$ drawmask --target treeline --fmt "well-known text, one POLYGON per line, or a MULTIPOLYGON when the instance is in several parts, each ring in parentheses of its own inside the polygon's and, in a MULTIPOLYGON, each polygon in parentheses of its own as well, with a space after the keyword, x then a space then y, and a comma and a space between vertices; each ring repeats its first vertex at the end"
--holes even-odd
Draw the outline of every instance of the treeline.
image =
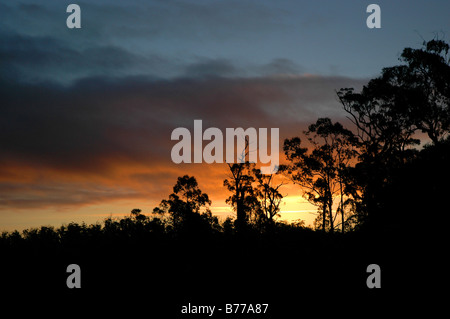
MULTIPOLYGON (((28 252, 37 255, 47 250, 53 253, 61 252, 66 249, 94 246, 100 249, 107 246, 116 247, 123 245, 128 247, 139 246, 144 243, 159 243, 183 240, 204 240, 209 238, 216 240, 231 238, 237 234, 232 218, 221 221, 210 212, 196 213, 182 215, 182 210, 171 216, 149 216, 142 214, 140 209, 133 209, 130 215, 119 218, 110 217, 94 224, 78 223, 73 222, 58 227, 48 226, 26 229, 22 231, 2 232, 0 239, 0 249, 3 253, 17 251, 28 252)), ((283 222, 278 222, 273 225, 271 236, 278 233, 312 232, 297 223, 290 224, 283 222)), ((261 233, 259 228, 249 226, 246 235, 261 233)))
MULTIPOLYGON (((207 300, 210 291, 214 291, 215 298, 229 294, 238 295, 234 290, 234 285, 242 285, 243 289, 256 289, 266 285, 269 278, 263 279, 267 271, 267 275, 276 270, 282 258, 294 258, 293 251, 305 242, 317 243, 309 246, 307 250, 314 251, 313 247, 319 247, 321 240, 309 240, 316 235, 311 229, 306 229, 299 225, 275 222, 271 232, 261 230, 254 225, 247 227, 246 232, 238 234, 232 218, 221 221, 209 212, 196 213, 179 210, 172 214, 146 216, 138 209, 134 209, 129 215, 122 218, 107 218, 95 224, 71 223, 57 227, 43 226, 22 231, 3 232, 0 237, 2 286, 14 292, 28 291, 62 292, 72 296, 66 285, 66 266, 76 263, 82 270, 82 293, 93 294, 93 300, 118 297, 109 292, 126 292, 127 297, 144 302, 159 300, 155 305, 168 304, 166 311, 175 311, 174 300, 201 295, 201 300, 207 300), (95 295, 96 290, 103 293, 99 296, 95 295)), ((184 206, 188 203, 176 202, 184 206)), ((257 290, 251 295, 256 296, 257 290)))

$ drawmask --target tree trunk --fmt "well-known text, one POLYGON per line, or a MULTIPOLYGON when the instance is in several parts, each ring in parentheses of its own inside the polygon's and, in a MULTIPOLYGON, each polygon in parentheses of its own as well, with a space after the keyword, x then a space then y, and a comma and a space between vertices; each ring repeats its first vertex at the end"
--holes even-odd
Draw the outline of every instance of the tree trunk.
POLYGON ((323 219, 322 222, 322 229, 325 234, 326 230, 326 212, 327 206, 324 202, 322 216, 323 219))
POLYGON ((340 206, 342 221, 342 225, 341 223, 342 229, 342 233, 344 233, 344 220, 345 216, 344 215, 343 198, 343 189, 342 180, 339 181, 340 187, 340 206))
POLYGON ((242 189, 237 189, 236 192, 236 217, 237 215, 236 223, 236 227, 238 231, 242 231, 245 227, 246 223, 246 214, 243 203, 244 199, 244 190, 242 189))
POLYGON ((332 204, 333 200, 332 199, 331 194, 329 194, 328 203, 329 214, 330 222, 330 232, 333 233, 334 231, 333 215, 332 210, 332 204))

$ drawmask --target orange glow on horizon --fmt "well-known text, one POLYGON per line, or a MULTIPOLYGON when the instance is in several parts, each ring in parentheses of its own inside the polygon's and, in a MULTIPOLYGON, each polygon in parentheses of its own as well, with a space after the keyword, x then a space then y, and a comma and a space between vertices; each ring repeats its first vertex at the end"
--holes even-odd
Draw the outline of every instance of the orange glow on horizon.
MULTIPOLYGON (((0 182, 9 186, 3 189, 0 204, 0 230, 18 230, 45 225, 59 226, 73 221, 91 223, 100 222, 108 216, 122 217, 128 215, 133 208, 140 208, 145 214, 150 215, 154 207, 158 206, 161 200, 166 198, 172 193, 177 177, 187 174, 196 178, 200 189, 212 200, 211 212, 223 219, 235 213, 225 201, 231 194, 223 185, 223 180, 229 177, 229 170, 226 164, 174 164, 168 159, 163 162, 148 164, 141 162, 131 162, 114 158, 102 168, 82 171, 46 166, 42 167, 26 165, 21 163, 5 163, 0 170, 0 182)), ((299 187, 284 180, 280 191, 284 197, 280 207, 280 219, 290 222, 300 219, 304 220, 306 225, 312 225, 315 218, 316 207, 310 204, 303 198, 299 187)), ((280 153, 280 162, 285 162, 284 156, 280 153)), ((281 182, 282 177, 276 177, 275 182, 281 182)))

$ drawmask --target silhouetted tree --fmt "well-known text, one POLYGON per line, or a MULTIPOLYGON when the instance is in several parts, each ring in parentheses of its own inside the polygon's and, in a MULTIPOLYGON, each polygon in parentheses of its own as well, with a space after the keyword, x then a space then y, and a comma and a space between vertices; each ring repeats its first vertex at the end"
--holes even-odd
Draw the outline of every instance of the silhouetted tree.
POLYGON ((434 144, 441 142, 448 135, 450 127, 450 59, 448 55, 449 45, 443 41, 439 40, 432 40, 428 42, 424 41, 422 49, 405 48, 399 60, 407 64, 383 69, 382 75, 380 80, 395 88, 396 100, 396 107, 401 109, 416 127, 418 129, 427 134, 434 144))
POLYGON ((262 223, 272 226, 274 222, 274 217, 277 216, 280 210, 280 206, 283 196, 279 191, 280 187, 284 185, 282 182, 277 184, 276 185, 274 181, 277 175, 275 174, 270 174, 266 175, 262 174, 258 168, 254 172, 256 179, 257 183, 256 188, 256 194, 259 200, 260 204, 260 213, 262 218, 262 223))
POLYGON ((422 49, 405 48, 400 59, 407 64, 383 69, 382 75, 372 80, 364 87, 360 93, 354 93, 353 89, 341 89, 337 94, 349 118, 354 123, 356 140, 355 146, 358 151, 359 162, 352 171, 354 189, 358 188, 361 193, 361 202, 357 209, 361 217, 375 226, 382 224, 384 218, 381 213, 387 211, 382 200, 394 172, 417 155, 417 150, 413 147, 420 142, 414 135, 417 129, 428 134, 434 144, 439 143, 448 135, 450 116, 449 110, 450 84, 450 72, 449 61, 447 56, 449 47, 444 41, 433 40, 425 43, 422 49))
POLYGON ((237 231, 241 231, 245 230, 251 217, 256 217, 260 214, 258 212, 260 209, 259 203, 253 184, 256 180, 254 174, 255 164, 246 160, 249 150, 249 142, 246 138, 244 150, 241 153, 241 158, 239 163, 227 163, 230 173, 229 177, 224 180, 224 186, 233 194, 226 199, 227 203, 232 206, 236 213, 236 219, 235 224, 237 231))
POLYGON ((350 161, 354 156, 354 152, 352 146, 354 137, 352 133, 344 128, 340 123, 332 123, 330 119, 326 118, 319 118, 316 123, 309 126, 308 130, 304 132, 308 141, 312 145, 312 149, 309 153, 307 147, 302 147, 301 140, 298 136, 284 141, 284 149, 287 159, 292 163, 282 168, 290 177, 293 182, 300 185, 303 189, 304 195, 309 202, 319 207, 321 214, 317 221, 321 226, 324 232, 328 226, 330 232, 334 232, 334 222, 337 214, 333 214, 334 198, 339 195, 339 202, 338 211, 342 217, 342 229, 344 229, 345 221, 345 205, 350 199, 349 194, 346 189, 345 185, 346 179, 345 175, 350 161))
POLYGON ((145 215, 141 214, 142 210, 140 209, 132 209, 131 214, 132 217, 137 221, 142 222, 146 220, 148 218, 145 215))
POLYGON ((357 209, 360 220, 375 225, 379 225, 383 222, 383 218, 380 214, 382 208, 380 201, 383 195, 383 190, 394 168, 402 165, 407 158, 406 151, 410 146, 418 144, 418 140, 413 138, 415 128, 410 118, 398 107, 399 105, 396 101, 395 89, 379 79, 374 79, 369 82, 360 93, 354 93, 352 89, 342 89, 338 92, 338 96, 354 126, 355 138, 354 145, 358 155, 358 163, 350 170, 352 174, 354 195, 360 194, 360 201, 357 209))
POLYGON ((213 217, 209 208, 211 202, 207 194, 203 193, 199 188, 196 179, 185 174, 183 177, 178 177, 177 182, 173 188, 173 193, 169 195, 169 200, 162 200, 158 207, 154 208, 153 213, 158 214, 168 213, 175 228, 185 228, 196 227, 205 222, 211 222, 217 224, 218 222, 217 218, 213 217))

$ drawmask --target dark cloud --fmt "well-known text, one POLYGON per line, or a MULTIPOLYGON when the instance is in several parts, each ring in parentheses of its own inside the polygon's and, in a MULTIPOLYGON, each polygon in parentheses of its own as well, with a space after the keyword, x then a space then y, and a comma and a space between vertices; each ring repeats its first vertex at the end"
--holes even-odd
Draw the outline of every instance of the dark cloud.
POLYGON ((305 72, 303 67, 302 67, 298 65, 294 62, 288 59, 284 58, 276 58, 267 64, 261 67, 261 70, 264 75, 281 74, 301 74, 305 72))
POLYGON ((138 198, 143 196, 133 189, 117 186, 114 187, 89 183, 79 183, 75 182, 67 183, 57 183, 46 180, 44 184, 38 181, 25 184, 4 183, 0 183, 0 191, 2 195, 0 198, 0 209, 9 209, 13 208, 17 209, 42 208, 64 206, 75 206, 98 203, 103 201, 114 200, 119 200, 123 198, 138 198))
POLYGON ((194 78, 215 76, 220 77, 248 77, 276 75, 298 75, 303 73, 304 69, 289 59, 281 58, 274 59, 266 64, 258 64, 241 65, 229 59, 198 57, 191 59, 186 58, 184 61, 173 59, 154 53, 144 55, 131 52, 119 46, 111 45, 95 45, 85 48, 76 46, 72 43, 49 36, 31 36, 13 32, 7 33, 0 32, 0 66, 2 70, 0 77, 4 79, 29 83, 46 81, 67 85, 79 80, 96 77, 106 78, 132 76, 151 77, 169 79, 180 77, 194 78))
POLYGON ((0 66, 3 70, 1 76, 5 79, 27 82, 49 81, 67 84, 82 78, 97 76, 110 77, 117 76, 117 77, 144 73, 148 75, 160 73, 172 63, 165 58, 154 54, 143 56, 113 45, 97 46, 81 49, 75 47, 67 42, 46 36, 31 36, 14 33, 5 34, 0 32, 0 66))
POLYGON ((301 122, 313 121, 316 117, 339 114, 340 107, 334 95, 334 89, 362 84, 363 81, 342 78, 301 77, 220 78, 183 78, 171 80, 161 80, 139 77, 128 77, 119 79, 91 78, 82 80, 69 87, 45 84, 3 83, 0 89, 1 96, 0 119, 0 155, 3 160, 9 159, 22 162, 28 162, 32 165, 91 170, 106 169, 108 163, 134 161, 145 163, 170 161, 170 132, 181 125, 192 129, 194 119, 203 119, 206 126, 215 126, 223 129, 227 127, 282 127, 282 132, 301 122))
POLYGON ((4 79, 31 83, 42 82, 51 82, 69 85, 81 79, 96 77, 105 78, 135 76, 153 77, 163 79, 210 77, 247 77, 266 76, 274 74, 303 74, 305 69, 289 59, 282 57, 271 59, 267 62, 250 60, 244 63, 237 57, 232 58, 224 57, 221 51, 214 53, 216 49, 226 47, 228 39, 234 42, 233 46, 240 42, 248 44, 248 37, 252 37, 252 41, 265 41, 264 36, 274 30, 279 30, 283 25, 281 17, 285 14, 282 9, 268 8, 264 4, 208 2, 202 4, 180 1, 168 5, 164 2, 157 1, 146 4, 140 3, 129 3, 125 6, 118 1, 105 4, 81 3, 83 27, 77 30, 71 30, 65 27, 65 5, 42 2, 38 4, 2 4, 0 12, 0 66, 2 70, 0 77, 4 79), (179 52, 181 46, 189 48, 188 52, 179 52), (198 56, 197 50, 205 51, 206 55, 198 56))
POLYGON ((190 64, 186 68, 186 76, 196 77, 213 76, 231 76, 236 75, 239 73, 237 69, 232 62, 226 59, 208 59, 200 59, 200 61, 190 64))
POLYGON ((18 78, 22 81, 49 81, 68 84, 75 80, 96 76, 118 77, 142 75, 163 78, 172 78, 180 76, 206 76, 215 75, 222 76, 249 75, 245 66, 239 66, 229 58, 220 58, 221 52, 211 54, 206 58, 198 58, 198 52, 207 47, 209 52, 226 45, 226 41, 248 43, 248 37, 264 39, 264 33, 282 27, 282 10, 267 7, 263 4, 258 4, 243 2, 216 2, 194 3, 187 1, 179 1, 168 4, 163 1, 154 1, 146 3, 130 1, 125 4, 120 2, 94 3, 79 3, 82 10, 82 29, 70 30, 65 26, 66 4, 43 1, 38 4, 18 3, 1 4, 0 17, 0 64, 3 78, 18 78))
POLYGON ((148 4, 109 2, 105 5, 82 3, 82 30, 70 30, 65 27, 65 3, 44 2, 37 4, 0 4, 0 176, 0 208, 17 207, 47 207, 51 205, 79 205, 120 198, 144 198, 157 195, 160 200, 171 187, 178 176, 190 170, 203 179, 208 187, 218 193, 216 180, 208 180, 209 176, 223 177, 214 167, 178 166, 171 162, 170 152, 174 142, 170 140, 171 131, 178 127, 193 129, 194 119, 202 119, 204 128, 251 127, 280 127, 280 139, 298 134, 319 116, 341 117, 339 104, 336 100, 334 90, 343 87, 360 86, 366 81, 341 77, 305 76, 305 68, 293 61, 282 57, 246 61, 221 53, 228 43, 235 45, 252 41, 265 42, 271 31, 285 29, 282 10, 246 2, 207 2, 203 3, 154 1, 148 4), (179 49, 185 46, 190 48, 189 53, 179 49))
POLYGON ((18 82, 0 82, 0 179, 3 183, 1 189, 0 208, 38 208, 83 205, 124 198, 152 200, 154 204, 169 193, 177 176, 188 173, 197 176, 208 193, 223 194, 216 181, 223 179, 224 167, 177 166, 171 162, 170 151, 175 142, 170 140, 171 131, 178 127, 186 127, 192 131, 194 119, 202 119, 204 127, 218 127, 223 130, 227 127, 280 127, 281 139, 300 134, 316 117, 339 114, 340 107, 334 96, 334 88, 362 85, 363 81, 344 78, 324 78, 285 76, 244 78, 198 76, 166 80, 147 77, 93 77, 80 80, 69 86, 46 82, 34 84, 18 82), (217 179, 211 180, 212 172, 217 179))

